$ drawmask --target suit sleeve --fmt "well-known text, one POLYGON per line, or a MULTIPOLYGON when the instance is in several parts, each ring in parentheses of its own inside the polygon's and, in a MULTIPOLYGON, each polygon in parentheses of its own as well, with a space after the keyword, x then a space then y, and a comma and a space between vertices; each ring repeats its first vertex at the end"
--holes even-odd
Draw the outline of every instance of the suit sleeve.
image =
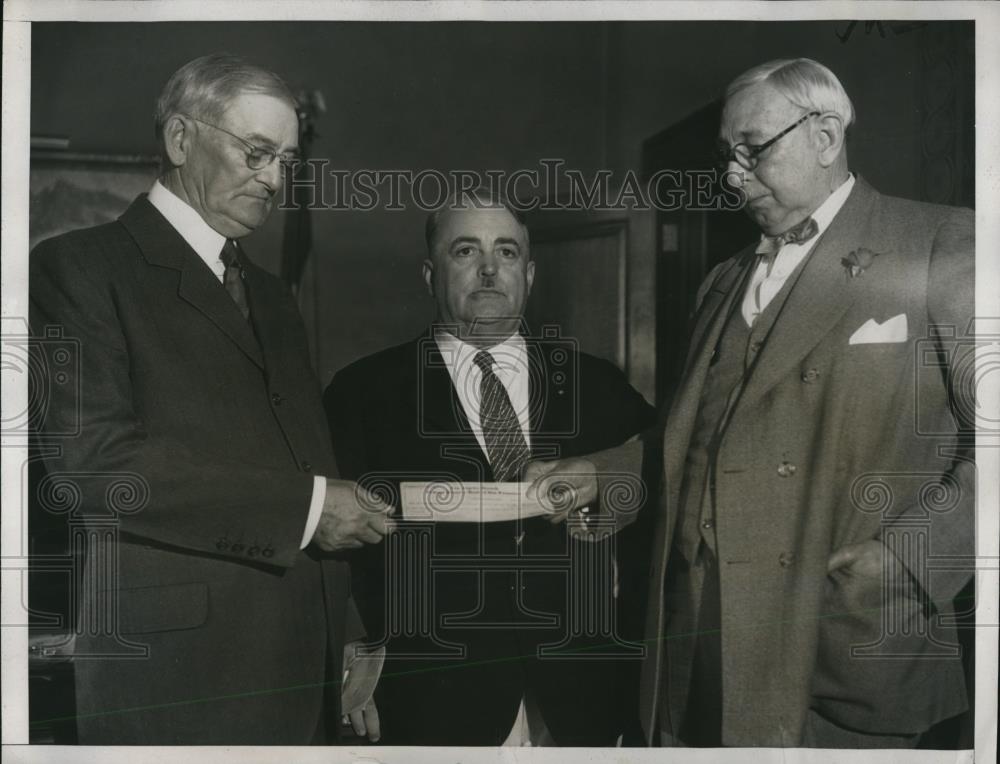
POLYGON ((954 598, 971 577, 975 556, 975 505, 976 471, 974 459, 975 425, 975 344, 967 333, 972 331, 975 302, 975 266, 974 213, 968 210, 955 210, 939 227, 933 243, 929 267, 927 308, 929 324, 955 331, 951 337, 939 332, 937 338, 939 357, 945 359, 942 382, 947 389, 952 418, 956 426, 956 436, 945 452, 951 461, 950 469, 942 475, 934 505, 946 508, 942 511, 930 511, 921 503, 909 507, 900 513, 899 523, 930 517, 929 552, 933 557, 950 557, 959 560, 959 570, 935 572, 931 577, 920 567, 926 562, 910 558, 904 550, 894 550, 916 580, 926 587, 933 602, 939 607, 954 598))
POLYGON ((298 554, 313 487, 313 478, 296 472, 262 468, 198 449, 198 443, 151 435, 133 407, 129 341, 117 314, 112 269, 96 243, 90 242, 93 251, 80 252, 76 240, 63 237, 40 244, 30 257, 30 309, 36 361, 43 360, 34 392, 45 401, 42 419, 34 423, 39 436, 57 449, 46 461, 53 502, 75 496, 76 510, 94 517, 115 517, 119 531, 171 546, 244 560, 246 555, 231 551, 229 539, 239 538, 263 552, 259 562, 290 567, 298 554), (53 328, 78 357, 66 378, 44 361, 53 328))
MULTIPOLYGON (((619 369, 610 363, 601 362, 603 373, 598 376, 603 398, 617 423, 618 430, 610 442, 619 441, 618 445, 588 455, 587 459, 593 463, 597 472, 599 505, 602 511, 615 515, 617 528, 621 529, 633 523, 638 515, 637 508, 642 506, 656 482, 647 467, 658 462, 649 452, 650 446, 658 443, 658 431, 656 427, 656 410, 632 387, 619 369)), ((585 384, 595 383, 591 378, 585 384)))

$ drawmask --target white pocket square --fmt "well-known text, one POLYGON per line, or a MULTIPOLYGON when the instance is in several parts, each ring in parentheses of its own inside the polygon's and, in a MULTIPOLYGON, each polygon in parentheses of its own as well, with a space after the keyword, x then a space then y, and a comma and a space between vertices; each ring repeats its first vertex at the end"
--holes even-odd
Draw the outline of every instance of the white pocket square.
POLYGON ((899 343, 907 341, 907 318, 905 313, 901 313, 880 324, 873 319, 870 319, 853 333, 849 340, 849 345, 884 343, 899 343))

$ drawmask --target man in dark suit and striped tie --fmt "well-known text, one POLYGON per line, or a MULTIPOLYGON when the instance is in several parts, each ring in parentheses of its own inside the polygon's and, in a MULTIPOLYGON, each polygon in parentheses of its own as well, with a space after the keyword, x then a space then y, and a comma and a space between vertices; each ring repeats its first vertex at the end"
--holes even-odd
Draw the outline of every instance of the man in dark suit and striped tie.
MULTIPOLYGON (((370 636, 387 648, 387 659, 377 693, 384 742, 395 745, 493 745, 525 743, 588 746, 614 745, 623 725, 615 700, 615 682, 642 649, 625 643, 618 630, 612 543, 577 540, 568 533, 565 514, 491 521, 484 509, 479 521, 398 524, 393 547, 365 548, 356 554, 355 591, 370 636), (399 566, 411 542, 411 567, 399 566)), ((532 338, 521 319, 536 271, 521 213, 483 189, 432 214, 427 221, 424 278, 438 308, 438 321, 414 340, 361 359, 338 373, 324 395, 338 462, 344 476, 397 492, 400 482, 507 483, 520 481, 526 461, 543 454, 569 456, 622 443, 652 422, 653 410, 613 364, 578 351, 568 338, 532 338)))

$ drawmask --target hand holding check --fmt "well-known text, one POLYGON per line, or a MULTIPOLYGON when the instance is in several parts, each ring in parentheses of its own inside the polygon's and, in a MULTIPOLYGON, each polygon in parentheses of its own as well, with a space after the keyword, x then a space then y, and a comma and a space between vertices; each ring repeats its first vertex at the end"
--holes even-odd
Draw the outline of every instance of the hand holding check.
POLYGON ((561 460, 529 462, 524 471, 524 482, 529 483, 526 496, 530 500, 537 500, 542 506, 553 511, 549 521, 556 523, 565 521, 574 510, 580 510, 585 523, 589 515, 588 508, 596 502, 598 495, 597 471, 593 463, 585 458, 569 458, 561 460))
POLYGON ((389 522, 386 516, 393 509, 380 498, 352 481, 338 480, 327 480, 327 489, 321 516, 313 540, 323 551, 332 552, 361 547, 366 543, 372 544, 379 543, 389 530, 389 522))

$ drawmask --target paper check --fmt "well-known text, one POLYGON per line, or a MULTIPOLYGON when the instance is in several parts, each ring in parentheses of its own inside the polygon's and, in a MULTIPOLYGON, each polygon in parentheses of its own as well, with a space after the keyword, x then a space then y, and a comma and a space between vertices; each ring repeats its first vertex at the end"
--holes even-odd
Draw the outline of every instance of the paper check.
POLYGON ((543 515, 551 515, 553 510, 547 509, 538 502, 527 499, 525 495, 529 484, 516 482, 457 482, 432 481, 428 482, 401 482, 402 517, 406 520, 421 520, 439 522, 460 522, 475 523, 509 521, 543 515))

